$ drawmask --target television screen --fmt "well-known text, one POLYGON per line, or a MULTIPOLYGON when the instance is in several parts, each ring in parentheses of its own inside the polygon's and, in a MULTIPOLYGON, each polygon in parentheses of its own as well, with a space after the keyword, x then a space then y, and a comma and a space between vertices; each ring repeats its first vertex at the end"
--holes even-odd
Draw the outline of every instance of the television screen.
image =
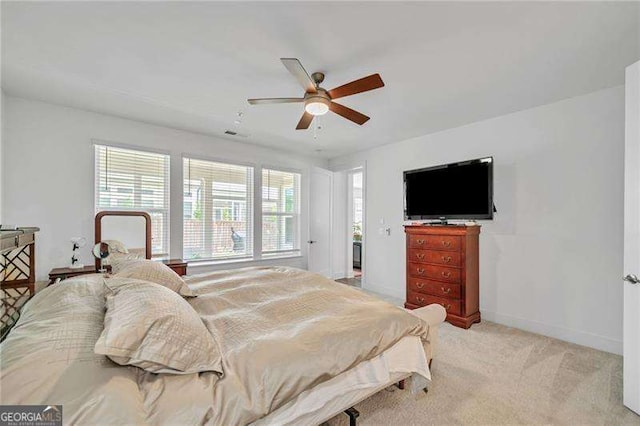
POLYGON ((428 219, 493 219, 493 157, 479 159, 466 161, 404 172, 405 206, 405 220, 428 219))

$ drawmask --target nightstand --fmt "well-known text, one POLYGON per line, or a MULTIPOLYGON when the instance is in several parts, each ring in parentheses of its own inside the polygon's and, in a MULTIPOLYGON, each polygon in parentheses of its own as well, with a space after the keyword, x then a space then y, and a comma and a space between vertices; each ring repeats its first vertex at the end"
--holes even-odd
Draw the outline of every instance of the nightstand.
POLYGON ((159 261, 166 265, 170 268, 180 276, 188 275, 187 274, 187 262, 182 259, 164 259, 166 260, 161 260, 159 261))
POLYGON ((63 280, 80 275, 93 274, 97 273, 96 269, 94 265, 88 265, 81 268, 71 268, 67 267, 61 268, 55 268, 50 271, 49 276, 49 285, 55 283, 57 279, 63 280))
MULTIPOLYGON (((96 269, 94 265, 88 265, 81 268, 77 268, 73 269, 68 267, 62 268, 55 268, 50 271, 49 276, 49 285, 53 284, 57 279, 64 280, 72 277, 89 274, 93 274, 97 273, 96 269)), ((187 263, 182 259, 163 259, 158 261, 166 265, 179 275, 183 276, 187 274, 187 263)))

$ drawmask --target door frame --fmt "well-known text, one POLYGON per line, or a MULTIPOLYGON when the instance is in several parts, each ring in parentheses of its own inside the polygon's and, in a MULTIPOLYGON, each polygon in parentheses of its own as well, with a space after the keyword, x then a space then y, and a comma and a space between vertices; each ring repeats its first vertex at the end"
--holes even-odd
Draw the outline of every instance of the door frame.
MULTIPOLYGON (((640 250, 640 225, 638 216, 640 212, 640 175, 637 162, 640 152, 640 61, 626 68, 625 75, 625 146, 624 171, 625 177, 624 204, 624 261, 622 274, 640 274, 638 258, 640 250)), ((640 303, 640 285, 623 281, 623 404, 636 413, 640 414, 640 314, 638 310, 640 303)))

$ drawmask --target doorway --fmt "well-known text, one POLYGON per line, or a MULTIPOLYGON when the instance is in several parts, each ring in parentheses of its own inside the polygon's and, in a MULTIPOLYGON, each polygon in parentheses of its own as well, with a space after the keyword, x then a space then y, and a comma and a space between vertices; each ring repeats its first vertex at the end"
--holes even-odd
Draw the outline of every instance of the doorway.
POLYGON ((346 172, 347 205, 346 212, 346 222, 347 228, 345 245, 346 244, 347 263, 346 268, 346 277, 338 280, 340 282, 358 287, 362 287, 364 278, 365 262, 365 258, 364 254, 365 250, 364 244, 365 238, 365 214, 364 210, 365 206, 364 193, 364 172, 363 168, 356 168, 346 172))
POLYGON ((351 269, 354 279, 361 281, 364 267, 363 254, 364 221, 363 184, 363 171, 360 169, 349 173, 350 177, 349 182, 350 204, 351 216, 348 221, 351 225, 351 250, 352 256, 351 269))

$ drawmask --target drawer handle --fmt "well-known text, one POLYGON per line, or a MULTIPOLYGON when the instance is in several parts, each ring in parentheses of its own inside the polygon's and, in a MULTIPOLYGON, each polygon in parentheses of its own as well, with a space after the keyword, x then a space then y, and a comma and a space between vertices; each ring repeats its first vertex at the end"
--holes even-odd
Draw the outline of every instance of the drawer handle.
POLYGON ((416 286, 418 289, 422 289, 424 287, 424 283, 420 282, 418 282, 417 281, 416 286))
POLYGON ((425 254, 423 253, 417 253, 416 256, 419 260, 423 260, 425 258, 425 254))
POLYGON ((442 256, 442 261, 445 263, 450 263, 452 259, 452 257, 450 256, 442 256))
POLYGON ((425 243, 425 240, 423 239, 418 239, 416 240, 417 244, 421 245, 425 243))
POLYGON ((450 278, 451 274, 452 273, 448 271, 444 271, 441 273, 444 278, 450 278))
POLYGON ((451 241, 447 240, 443 240, 442 243, 443 246, 446 247, 450 247, 451 245, 451 241))
POLYGON ((423 303, 425 299, 422 297, 420 297, 416 296, 416 298, 417 302, 422 303, 423 303))
POLYGON ((418 274, 422 275, 425 271, 425 270, 421 268, 418 268, 416 269, 418 274))
POLYGON ((448 311, 451 307, 451 305, 449 304, 445 305, 444 303, 441 303, 441 307, 442 305, 445 309, 446 310, 448 311))
POLYGON ((441 291, 442 289, 443 293, 448 294, 451 292, 451 288, 444 289, 446 288, 442 287, 441 286, 441 291))

